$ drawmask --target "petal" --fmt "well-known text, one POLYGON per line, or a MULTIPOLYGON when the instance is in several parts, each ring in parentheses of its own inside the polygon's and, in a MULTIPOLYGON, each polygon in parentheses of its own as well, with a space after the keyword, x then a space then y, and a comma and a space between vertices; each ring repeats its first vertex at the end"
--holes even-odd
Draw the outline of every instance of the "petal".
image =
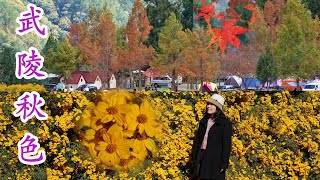
POLYGON ((139 152, 142 151, 145 147, 144 143, 142 142, 144 141, 138 140, 134 140, 134 142, 132 144, 133 152, 137 153, 141 153, 139 152))
POLYGON ((145 131, 145 125, 143 124, 139 124, 138 127, 140 135, 141 134, 145 131))
POLYGON ((123 128, 122 127, 117 125, 118 124, 116 124, 112 125, 108 130, 107 133, 113 137, 114 136, 118 136, 119 134, 122 138, 123 134, 122 132, 123 128))
POLYGON ((150 138, 149 138, 145 140, 144 139, 144 143, 147 149, 151 151, 153 153, 155 153, 157 149, 155 142, 150 138))
POLYGON ((129 150, 125 150, 117 149, 117 151, 116 151, 120 158, 124 159, 128 159, 130 156, 129 150))
POLYGON ((147 100, 143 100, 143 101, 140 106, 140 113, 145 114, 152 111, 154 110, 152 109, 151 106, 147 100))
POLYGON ((123 133, 123 137, 128 137, 129 138, 133 136, 134 132, 135 131, 129 130, 124 130, 123 133))
POLYGON ((97 151, 95 149, 95 144, 94 143, 90 143, 88 147, 89 153, 94 157, 98 156, 97 155, 97 151))
POLYGON ((109 114, 106 114, 105 116, 101 118, 101 122, 103 123, 107 123, 113 120, 114 118, 114 116, 109 114))
POLYGON ((122 126, 124 123, 124 117, 119 113, 118 113, 114 115, 114 118, 116 122, 119 126, 122 126))
POLYGON ((138 124, 139 124, 136 120, 137 116, 134 116, 133 113, 131 113, 126 116, 127 122, 127 129, 131 131, 135 131, 138 124))
POLYGON ((96 147, 95 148, 96 150, 101 151, 105 151, 105 150, 108 145, 109 144, 103 141, 100 141, 96 147))
POLYGON ((129 104, 120 104, 122 105, 117 105, 117 108, 120 113, 125 113, 125 114, 129 112, 131 108, 131 105, 129 104))
POLYGON ((111 138, 111 144, 119 144, 117 143, 122 142, 123 139, 122 135, 123 137, 122 132, 118 132, 118 133, 112 135, 111 138))
POLYGON ((89 141, 95 138, 95 135, 96 131, 92 129, 87 129, 89 130, 86 130, 85 134, 85 138, 89 141))
POLYGON ((106 155, 107 159, 108 163, 109 162, 114 166, 119 164, 120 160, 119 155, 118 157, 117 153, 113 153, 111 154, 107 153, 107 157, 106 155))
POLYGON ((103 134, 103 136, 102 136, 104 141, 108 144, 111 144, 111 138, 109 134, 103 134))
POLYGON ((133 152, 131 154, 135 157, 142 161, 147 157, 148 153, 146 148, 144 147, 142 150, 137 153, 133 152))
POLYGON ((146 133, 149 137, 153 137, 155 134, 156 127, 155 129, 154 127, 149 124, 151 123, 147 123, 146 125, 145 123, 145 129, 146 133))
POLYGON ((91 128, 95 130, 96 131, 97 131, 103 128, 103 126, 101 125, 97 125, 97 123, 98 119, 95 117, 94 116, 91 120, 90 127, 91 125, 91 128))

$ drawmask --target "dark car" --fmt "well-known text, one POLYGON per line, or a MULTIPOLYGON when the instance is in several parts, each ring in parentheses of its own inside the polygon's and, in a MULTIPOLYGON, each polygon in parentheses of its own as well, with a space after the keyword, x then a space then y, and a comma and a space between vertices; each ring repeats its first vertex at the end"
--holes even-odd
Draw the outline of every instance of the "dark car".
POLYGON ((84 89, 87 85, 88 84, 84 84, 82 86, 81 84, 78 88, 74 89, 77 91, 84 91, 84 89))
POLYGON ((44 87, 47 91, 51 92, 56 90, 56 84, 52 84, 54 83, 50 84, 45 84, 44 87))
POLYGON ((84 89, 84 91, 88 91, 93 92, 97 91, 97 87, 95 85, 89 84, 91 85, 87 85, 84 89))
POLYGON ((93 84, 84 84, 82 85, 77 88, 76 87, 76 91, 88 91, 93 92, 98 90, 96 86, 93 84))

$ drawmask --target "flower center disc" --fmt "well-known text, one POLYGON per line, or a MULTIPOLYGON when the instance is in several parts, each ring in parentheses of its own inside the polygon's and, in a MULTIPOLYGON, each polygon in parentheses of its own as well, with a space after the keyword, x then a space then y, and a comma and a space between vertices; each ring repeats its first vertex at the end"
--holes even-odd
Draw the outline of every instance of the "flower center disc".
POLYGON ((147 122, 147 116, 143 114, 139 115, 137 118, 137 122, 140 122, 138 123, 143 124, 147 122))
POLYGON ((106 147, 106 151, 110 154, 115 152, 116 150, 116 145, 112 144, 110 144, 106 147))
POLYGON ((110 107, 105 110, 109 113, 107 114, 109 114, 113 115, 117 113, 118 112, 116 108, 114 107, 110 107))

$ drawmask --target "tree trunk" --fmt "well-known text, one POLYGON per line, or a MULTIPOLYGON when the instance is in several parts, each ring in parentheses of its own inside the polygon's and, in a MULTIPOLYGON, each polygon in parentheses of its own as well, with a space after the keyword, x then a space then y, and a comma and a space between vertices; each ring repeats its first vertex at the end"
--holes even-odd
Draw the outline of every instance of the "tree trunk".
POLYGON ((130 72, 130 88, 134 88, 133 83, 133 74, 131 70, 130 72))
POLYGON ((204 80, 203 75, 200 79, 200 89, 198 90, 202 91, 203 89, 202 88, 204 80))
POLYGON ((172 72, 172 77, 171 86, 173 91, 177 91, 177 86, 175 82, 176 76, 176 71, 174 68, 172 72))
POLYGON ((142 80, 141 69, 139 69, 139 91, 143 90, 142 89, 142 80))
POLYGON ((298 77, 296 80, 297 87, 296 88, 297 91, 300 91, 300 87, 299 83, 300 79, 298 77))

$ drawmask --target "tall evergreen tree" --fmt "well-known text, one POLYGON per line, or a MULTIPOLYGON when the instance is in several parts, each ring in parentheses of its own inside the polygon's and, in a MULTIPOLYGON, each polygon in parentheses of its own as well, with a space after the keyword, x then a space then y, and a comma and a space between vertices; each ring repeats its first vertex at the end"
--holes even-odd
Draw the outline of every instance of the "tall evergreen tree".
POLYGON ((57 47, 56 49, 49 49, 48 54, 48 56, 44 62, 46 65, 47 68, 48 66, 47 72, 51 72, 56 74, 60 74, 66 76, 67 78, 70 77, 71 73, 75 70, 76 70, 77 65, 81 62, 80 52, 78 48, 72 47, 67 38, 63 40, 64 41, 58 42, 57 47))
POLYGON ((157 70, 164 74, 168 74, 172 79, 172 89, 176 89, 176 85, 175 81, 178 75, 182 75, 184 66, 182 66, 186 59, 183 52, 186 48, 183 38, 186 36, 184 31, 182 31, 182 24, 179 22, 174 13, 172 13, 166 21, 164 26, 159 34, 159 46, 160 52, 157 56, 155 60, 151 62, 151 66, 152 66, 157 70))
POLYGON ((273 50, 274 50, 275 57, 280 68, 280 76, 284 78, 293 77, 296 79, 297 85, 298 90, 299 88, 299 83, 300 79, 308 79, 315 75, 320 67, 320 48, 316 41, 319 33, 316 28, 319 26, 319 18, 313 19, 310 11, 305 8, 298 0, 288 0, 285 6, 281 23, 277 30, 278 30, 278 37, 273 50))
POLYGON ((306 5, 310 10, 312 13, 313 17, 317 16, 320 17, 320 1, 318 0, 302 0, 302 3, 306 4, 306 5))
POLYGON ((47 56, 48 54, 48 50, 51 49, 56 49, 57 47, 57 40, 51 35, 50 35, 43 49, 42 48, 42 52, 41 55, 43 56, 47 56))
POLYGON ((258 62, 256 70, 256 73, 257 79, 264 83, 267 83, 267 87, 269 91, 269 88, 270 82, 276 81, 278 74, 276 62, 272 55, 270 48, 266 48, 266 52, 261 55, 258 62))
POLYGON ((159 37, 159 33, 164 25, 166 20, 170 15, 173 12, 177 14, 176 10, 169 0, 160 0, 162 1, 156 0, 144 0, 147 4, 147 13, 150 23, 153 27, 149 35, 149 39, 147 43, 148 45, 152 45, 155 50, 159 51, 158 41, 159 37))
POLYGON ((15 69, 15 53, 13 48, 9 47, 3 47, 0 51, 0 81, 6 84, 11 84, 16 82, 15 69))

